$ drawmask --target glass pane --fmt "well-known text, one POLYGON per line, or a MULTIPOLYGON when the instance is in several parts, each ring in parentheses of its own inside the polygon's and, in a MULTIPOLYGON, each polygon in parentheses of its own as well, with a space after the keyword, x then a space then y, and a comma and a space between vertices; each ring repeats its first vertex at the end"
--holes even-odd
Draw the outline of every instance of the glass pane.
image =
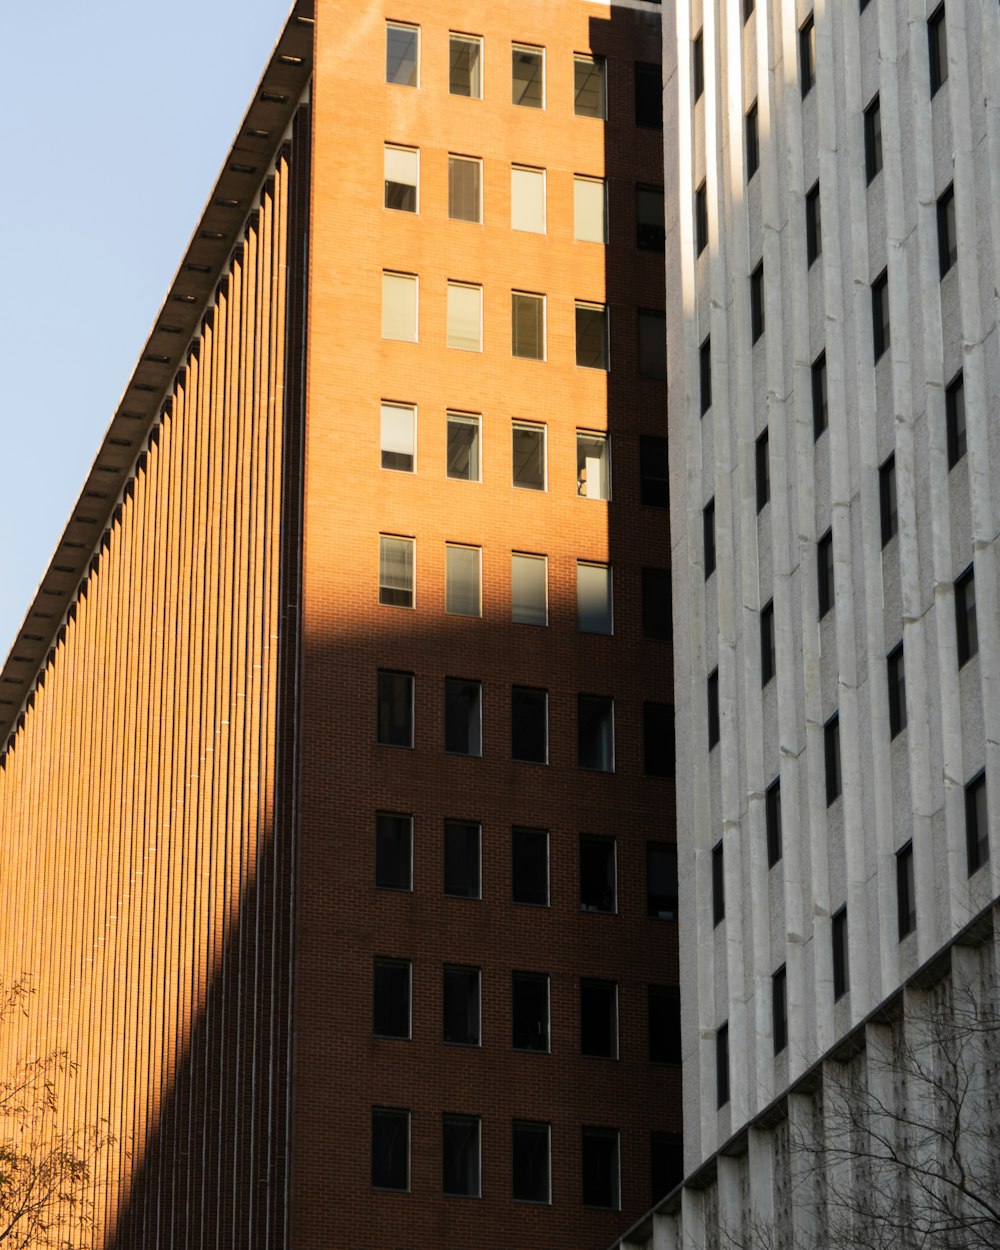
POLYGON ((578 763, 581 768, 609 772, 614 770, 613 701, 609 698, 579 695, 578 700, 578 763))
POLYGON ((417 150, 397 148, 387 146, 384 151, 384 169, 385 207, 410 212, 417 212, 417 192, 419 159, 417 150))
POLYGON ((646 250, 664 251, 665 241, 664 195, 662 189, 639 187, 637 191, 637 246, 646 250))
POLYGON ((641 376, 662 380, 666 378, 666 347, 665 314, 656 312, 640 311, 638 315, 639 357, 639 371, 641 376))
POLYGON ((413 540, 381 536, 380 541, 379 603, 395 606, 413 607, 413 540))
POLYGON ((576 304, 576 363, 580 366, 602 369, 607 369, 606 309, 602 306, 576 304))
POLYGON ((521 687, 512 687, 512 758, 523 761, 547 763, 547 691, 521 687))
POLYGON ((545 353, 544 324, 544 298, 536 295, 530 295, 512 292, 512 352, 515 356, 539 360, 544 359, 545 353))
POLYGON ((514 425, 512 442, 513 470, 513 485, 520 488, 540 490, 545 490, 545 431, 543 426, 514 425))
POLYGON ((606 242, 606 205, 605 184, 603 180, 575 177, 574 182, 574 235, 577 240, 594 242, 602 244, 606 242))
POLYGON ((413 473, 415 460, 415 411, 412 407, 382 404, 381 409, 381 428, 380 432, 381 468, 413 473))
POLYGON ((447 341, 450 348, 472 351, 482 351, 482 289, 477 286, 467 286, 448 283, 448 324, 447 341))
POLYGON ((481 60, 482 44, 481 39, 452 34, 450 38, 450 74, 449 85, 450 93, 473 98, 482 98, 481 60))
POLYGON ((515 46, 512 51, 512 99, 514 104, 535 108, 544 108, 544 54, 542 50, 515 46))
POLYGON ((479 1121, 477 1117, 445 1116, 443 1121, 442 1174, 442 1187, 445 1195, 476 1197, 480 1191, 480 1178, 479 1121))
POLYGON ((545 173, 541 170, 512 167, 511 174, 511 229, 545 234, 545 173))
POLYGON ((409 1116, 407 1112, 378 1109, 372 1109, 372 1186, 377 1188, 407 1191, 409 1185, 409 1116))
POLYGON ((379 671, 377 682, 377 739, 379 744, 403 747, 413 747, 413 677, 409 674, 386 671, 379 671))
POLYGON ((414 276, 389 273, 384 272, 382 276, 382 338, 412 342, 417 341, 417 281, 414 276))
POLYGON ((446 820, 444 828, 444 892, 447 896, 478 899, 481 895, 480 870, 480 853, 481 833, 479 824, 446 820))
POLYGON ((590 499, 605 500, 609 499, 609 472, 608 439, 603 435, 577 433, 577 494, 590 499))
POLYGON ((512 554, 512 620, 516 622, 543 626, 547 624, 547 563, 545 557, 512 554))
POLYGON ((512 1135, 512 1187, 514 1200, 547 1203, 550 1199, 549 1136, 548 1126, 543 1124, 514 1124, 512 1135))
POLYGON ((479 756, 482 752, 481 741, 481 684, 476 681, 466 681, 458 679, 446 679, 445 694, 445 750, 451 753, 479 756))
POLYGON ((447 546, 446 551, 446 611, 452 615, 481 616, 480 581, 480 549, 454 546, 447 546))
POLYGON ((480 160, 449 156, 449 219, 479 223, 482 219, 481 198, 481 164, 480 160))
POLYGON ((472 481, 479 481, 479 418, 462 416, 457 414, 449 414, 447 428, 447 477, 472 481))
POLYGON ((574 58, 574 85, 575 111, 576 115, 585 116, 603 119, 605 115, 605 63, 603 59, 581 56, 574 58))
POLYGON ((611 569, 605 565, 577 563, 577 613, 578 629, 583 632, 611 635, 613 631, 611 569))
POLYGON ((547 906, 549 901, 548 876, 548 833, 543 830, 514 828, 512 832, 512 895, 514 903, 547 906))
POLYGON ((387 32, 386 83, 417 87, 418 42, 419 34, 417 27, 411 27, 388 24, 387 32))
POLYGON ((407 890, 412 889, 412 817, 387 813, 378 813, 376 819, 376 840, 375 871, 377 888, 407 890))

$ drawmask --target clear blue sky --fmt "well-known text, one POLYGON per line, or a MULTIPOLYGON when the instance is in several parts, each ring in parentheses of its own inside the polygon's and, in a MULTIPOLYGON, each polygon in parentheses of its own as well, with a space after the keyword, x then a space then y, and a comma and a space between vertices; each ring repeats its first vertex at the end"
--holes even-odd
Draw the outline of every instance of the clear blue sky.
POLYGON ((0 0, 0 63, 4 72, 0 129, 5 173, 0 205, 0 589, 0 667, 10 650, 264 66, 288 14, 289 0, 51 0, 0 0))

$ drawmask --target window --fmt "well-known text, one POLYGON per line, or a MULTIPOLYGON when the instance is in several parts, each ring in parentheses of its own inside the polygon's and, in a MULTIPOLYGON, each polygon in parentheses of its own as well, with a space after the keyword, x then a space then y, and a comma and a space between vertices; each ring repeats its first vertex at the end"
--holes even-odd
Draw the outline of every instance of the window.
POLYGON ((756 510, 759 515, 770 499, 769 446, 769 433, 766 427, 756 440, 755 449, 756 510))
POLYGON ((520 904, 538 906, 549 906, 549 848, 547 830, 515 827, 512 831, 512 901, 520 904))
POLYGON ((447 282, 447 344, 449 348, 470 351, 482 351, 482 288, 476 285, 453 282, 447 282))
POLYGON ((479 1046, 481 1042, 481 978, 480 969, 471 967, 445 965, 443 972, 443 1041, 448 1044, 471 1046, 479 1046))
POLYGON ((384 145, 384 204, 386 208, 413 213, 418 212, 419 152, 415 149, 384 145))
POLYGON ((450 412, 447 415, 447 477, 454 479, 478 482, 480 478, 480 416, 450 412))
POLYGON ((903 643, 901 641, 887 657, 887 671, 890 739, 894 738, 906 728, 907 721, 903 643))
POLYGON ((660 380, 666 380, 667 361, 665 312, 639 309, 638 314, 638 371, 640 376, 660 380))
POLYGON ((618 987, 615 981, 583 978, 580 983, 580 1038, 581 1054, 585 1057, 618 1059, 618 987))
POLYGON ((409 961, 375 958, 373 969, 373 1031, 376 1037, 399 1039, 409 1039, 411 1035, 411 966, 409 961))
POLYGON ((416 409, 411 405, 402 405, 383 402, 381 406, 380 435, 381 468, 385 469, 411 473, 415 471, 415 439, 416 409))
POLYGON ((742 0, 742 13, 744 25, 747 22, 754 11, 755 5, 755 0, 742 0))
POLYGON ((450 33, 449 38, 449 59, 450 63, 449 90, 452 94, 481 100, 483 93, 482 76, 483 42, 480 37, 450 33))
POLYGON ((707 683, 708 746, 710 750, 720 741, 719 691, 719 680, 718 667, 709 672, 707 683))
POLYGON ((782 965, 772 976, 772 1006, 773 1050, 775 1055, 780 1054, 787 1047, 787 983, 786 966, 782 965))
POLYGON ((608 341, 607 310, 605 305, 583 303, 578 301, 575 306, 576 362, 578 366, 607 370, 608 366, 608 341))
POLYGON ((908 841, 896 854, 896 870, 898 917, 898 932, 900 941, 916 929, 916 902, 915 897, 912 841, 908 841))
POLYGON ((821 254, 822 250, 821 219, 821 210, 819 186, 818 180, 807 193, 805 202, 806 216, 807 265, 811 266, 821 254))
POLYGON ((445 678, 445 752, 479 757, 482 753, 482 686, 480 682, 453 678, 445 678))
POLYGON ((512 1126, 512 1195, 515 1201, 550 1203, 549 1125, 538 1123, 514 1122, 512 1126))
POLYGON ((835 713, 824 725, 824 750, 826 803, 828 807, 840 797, 842 789, 841 765, 839 735, 839 715, 835 713))
POLYGON ((613 702, 611 698, 579 694, 578 699, 578 767, 597 771, 614 772, 614 725, 613 702))
POLYGON ((653 436, 640 436, 639 445, 640 473, 640 501, 642 505, 665 508, 669 508, 669 485, 667 439, 653 436))
POLYGON ((717 1104, 720 1108, 729 1102, 730 1095, 729 1088, 729 1064, 728 1023, 724 1023, 716 1032, 716 1066, 717 1104))
POLYGON ((607 501, 610 497, 610 472, 608 439, 606 434, 578 430, 576 438, 577 448, 577 493, 580 497, 607 501))
POLYGON ((883 549, 898 531, 898 512, 894 453, 879 467, 879 485, 881 542, 883 549))
POLYGON ((580 837, 579 856, 580 892, 580 907, 582 911, 612 914, 617 913, 617 876, 616 841, 611 838, 584 835, 580 837))
POLYGON ((883 160, 882 134, 879 96, 877 92, 864 111, 865 166, 867 183, 870 184, 882 169, 883 160))
POLYGON ((477 617, 482 615, 481 596, 481 549, 477 547, 446 545, 446 613, 451 614, 477 617))
POLYGON ((614 1210, 620 1210, 619 1175, 619 1132, 614 1129, 584 1127, 582 1131, 582 1201, 585 1206, 614 1210))
POLYGON ((834 604, 835 588, 832 531, 828 530, 817 542, 817 579, 818 601, 818 618, 821 619, 830 611, 834 604))
POLYGON ((682 1062, 681 1014, 679 988, 671 986, 649 985, 647 998, 648 1016, 648 1050, 650 1062, 678 1065, 682 1062))
POLYGON ((959 372, 947 387, 945 399, 946 407, 946 428, 948 463, 949 469, 953 468, 965 455, 967 450, 967 438, 963 372, 959 372))
POLYGON ((385 339, 410 342, 417 342, 417 316, 418 284, 416 275, 412 275, 382 271, 382 320, 381 337, 385 339))
POLYGON ((380 535, 379 588, 379 604, 408 608, 414 607, 414 539, 380 535))
POLYGON ((518 422, 514 422, 512 428, 512 447, 513 487, 535 490, 544 490, 546 486, 546 435, 545 426, 518 422))
POLYGON ((782 835, 780 779, 776 778, 767 788, 765 792, 765 821, 767 846, 768 868, 773 867, 782 857, 782 835))
POLYGON ((612 570, 608 565, 577 562, 577 628, 581 632, 609 635, 613 633, 612 570))
POLYGON ((544 49, 540 48, 514 44, 512 48, 512 102, 516 105, 538 109, 545 108, 544 68, 544 49))
POLYGON ((382 745, 410 748, 414 747, 414 679, 412 674, 379 669, 377 677, 377 742, 382 745))
POLYGON ((929 18, 927 24, 929 58, 930 92, 932 98, 948 78, 948 63, 947 36, 945 20, 945 5, 941 2, 929 18))
POLYGON ((576 240, 604 244, 607 240, 606 186, 603 179, 575 175, 574 180, 574 236, 576 240))
POLYGON ((514 971, 512 975, 511 1011, 512 1015, 512 1044, 514 1049, 541 1052, 549 1052, 549 979, 548 975, 514 971))
POLYGON ((710 336, 706 336, 699 349, 700 395, 700 415, 704 415, 711 407, 712 401, 711 352, 710 336))
POLYGON ((483 221, 482 197, 482 160, 449 154, 448 163, 448 214, 450 219, 478 223, 483 221))
POLYGON ((704 180, 695 192, 695 230, 696 252, 699 257, 708 245, 708 220, 707 185, 704 180))
POLYGON ((443 1118, 442 1151, 442 1191, 446 1196, 480 1197, 480 1118, 475 1116, 445 1114, 443 1118))
POLYGON ((511 229, 542 234, 546 233, 546 182, 544 170, 513 165, 511 169, 511 229))
POLYGON ((891 340, 889 313, 888 273, 884 270, 874 281, 871 288, 873 335, 873 351, 875 363, 879 360, 889 348, 891 340))
POLYGON ((606 63, 605 58, 579 54, 574 57, 574 111, 576 115, 602 119, 606 118, 606 63))
POLYGON ((760 261, 750 276, 751 328, 752 343, 756 343, 763 336, 765 325, 764 290, 764 280, 763 261, 760 261))
POLYGON ((814 17, 811 13, 806 19, 799 31, 799 70, 801 94, 803 98, 809 93, 815 81, 816 73, 816 43, 814 17))
POLYGON ((511 617, 514 622, 542 626, 547 626, 547 557, 512 552, 512 584, 511 617))
POLYGON ((372 1108, 371 1151, 371 1181, 373 1188, 400 1191, 407 1191, 409 1187, 409 1153, 410 1119, 408 1111, 383 1108, 372 1108))
POLYGON ((937 201, 937 224, 940 275, 942 279, 957 261, 957 240, 954 193, 953 183, 949 185, 937 201))
POLYGON ((974 573, 974 569, 972 565, 955 580, 955 603, 958 664, 960 668, 978 653, 978 635, 974 573))
POLYGON ((845 905, 832 917, 833 979, 834 1002, 844 995, 849 987, 849 959, 847 933, 847 910, 845 905))
POLYGON ((766 686, 775 676, 776 666, 774 605, 772 600, 762 607, 760 615, 761 681, 762 687, 766 686))
POLYGON ((375 888, 407 891, 412 890, 412 838, 413 816, 379 811, 376 816, 375 861, 375 888))
POLYGON ((723 842, 719 841, 712 849, 712 895, 713 925, 718 926, 725 918, 724 848, 723 842))
POLYGON ((681 1134, 675 1133, 653 1132, 651 1136, 650 1159, 651 1186, 650 1195, 650 1206, 654 1205, 684 1180, 683 1153, 683 1138, 681 1134))
POLYGON ((692 48, 692 91, 694 104, 698 101, 704 92, 704 42, 703 33, 700 29, 693 41, 692 48))
POLYGON ((678 899, 677 849, 674 843, 646 842, 647 895, 647 916, 663 920, 676 920, 678 899))
POLYGON ((645 65, 636 63, 634 68, 635 78, 635 124, 639 127, 663 130, 661 69, 660 65, 645 65))
POLYGON ((512 691, 511 713, 512 759, 527 762, 547 763, 547 691, 519 686, 513 686, 512 691))
POLYGON ((745 120, 746 142, 746 161, 747 181, 749 182, 756 172, 759 166, 758 105, 755 99, 746 114, 745 120))
POLYGON ((545 296, 513 291, 512 296, 512 354, 517 357, 544 361, 546 352, 545 337, 545 296))
POLYGON ((816 358, 811 367, 812 412, 814 440, 818 440, 828 425, 828 407, 825 350, 816 358))
POLYGON ((673 704, 643 702, 643 771, 645 776, 673 778, 675 774, 675 725, 673 704))
POLYGON ((672 640, 672 591, 670 573, 669 569, 643 568, 641 572, 641 598, 642 634, 645 639, 668 642, 672 640))
POLYGON ((386 82, 390 84, 418 87, 419 28, 390 22, 387 26, 386 65, 386 82))
POLYGON ((988 862, 990 857, 986 781, 985 771, 982 771, 965 786, 965 807, 968 872, 970 877, 984 864, 988 862))
POLYGON ((714 573, 716 565, 715 530, 715 502, 713 497, 703 508, 703 534, 704 574, 706 581, 714 573))
POLYGON ((444 824, 444 894, 449 897, 476 899, 481 899, 481 827, 478 823, 446 820, 444 824))
POLYGON ((663 188, 638 185, 636 189, 636 217, 637 227, 636 246, 640 249, 663 253, 665 246, 665 221, 663 188))

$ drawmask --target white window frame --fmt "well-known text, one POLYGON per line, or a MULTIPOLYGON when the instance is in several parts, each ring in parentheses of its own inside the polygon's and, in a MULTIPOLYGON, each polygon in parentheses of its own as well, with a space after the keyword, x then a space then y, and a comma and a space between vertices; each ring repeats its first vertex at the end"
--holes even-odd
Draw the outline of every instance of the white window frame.
POLYGON ((605 178, 581 174, 574 174, 574 241, 606 245, 608 241, 609 231, 607 183, 605 178), (599 186, 601 190, 602 216, 602 237, 597 239, 581 234, 579 229, 577 189, 581 184, 595 186, 599 186))
POLYGON ((415 274, 392 270, 382 270, 382 307, 381 336, 384 341, 393 342, 419 342, 419 277, 415 274), (401 279, 412 283, 414 306, 414 338, 399 338, 385 334, 386 292, 386 279, 401 279))
POLYGON ((541 235, 547 235, 547 172, 545 168, 511 163, 511 229, 516 231, 541 235), (515 182, 517 174, 536 176, 540 177, 541 189, 541 229, 528 226, 515 224, 514 216, 515 194, 515 182))
MULTIPOLYGON (((419 90, 421 83, 422 42, 421 37, 421 27, 417 24, 387 19, 385 24, 386 28, 386 58, 388 54, 388 30, 392 28, 411 30, 416 33, 416 83, 412 84, 395 83, 386 78, 386 86, 408 86, 419 90)), ((385 68, 387 72, 387 63, 385 68)))
POLYGON ((461 98, 483 100, 485 96, 485 44, 483 36, 470 34, 458 31, 449 30, 449 94, 453 94, 450 89, 450 77, 451 65, 450 56, 452 40, 470 43, 478 43, 480 51, 479 64, 480 90, 478 95, 462 96, 458 94, 457 98, 461 98))
MULTIPOLYGON (((511 60, 510 64, 512 89, 511 94, 511 102, 514 107, 522 107, 535 108, 531 105, 524 105, 513 102, 513 54, 519 51, 539 55, 541 59, 541 104, 537 111, 544 112, 547 108, 547 79, 546 48, 541 45, 535 45, 517 41, 513 41, 511 45, 511 60)), ((418 53, 418 69, 419 67, 419 51, 418 53)))
POLYGON ((416 405, 390 400, 381 400, 380 405, 379 460, 381 469, 388 472, 417 473, 417 409, 416 405), (411 417, 412 437, 412 467, 408 469, 400 469, 385 465, 383 458, 386 450, 384 444, 385 439, 384 422, 386 409, 409 413, 411 417))
POLYGON ((387 142, 384 144, 383 179, 383 207, 390 211, 410 213, 410 210, 393 208, 385 203, 385 183, 389 180, 384 176, 387 172, 386 167, 389 152, 395 152, 404 153, 415 157, 416 167, 416 176, 413 184, 415 193, 415 206, 411 213, 418 214, 420 206, 420 148, 412 146, 387 142))
POLYGON ((483 286, 479 284, 448 279, 447 283, 446 334, 446 342, 449 349, 456 350, 482 352, 484 335, 483 318, 483 286), (468 347, 459 342, 452 342, 452 319, 451 295, 453 290, 475 292, 478 296, 478 347, 468 347))

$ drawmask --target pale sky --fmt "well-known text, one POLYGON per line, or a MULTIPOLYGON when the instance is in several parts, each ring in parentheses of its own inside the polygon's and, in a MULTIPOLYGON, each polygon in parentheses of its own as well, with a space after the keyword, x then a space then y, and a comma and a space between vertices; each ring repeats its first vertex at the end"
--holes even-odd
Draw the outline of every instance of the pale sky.
POLYGON ((73 506, 290 7, 291 0, 155 0, 0 0, 0 65, 4 74, 0 132, 5 165, 0 208, 0 617, 0 667, 6 658, 73 506))

